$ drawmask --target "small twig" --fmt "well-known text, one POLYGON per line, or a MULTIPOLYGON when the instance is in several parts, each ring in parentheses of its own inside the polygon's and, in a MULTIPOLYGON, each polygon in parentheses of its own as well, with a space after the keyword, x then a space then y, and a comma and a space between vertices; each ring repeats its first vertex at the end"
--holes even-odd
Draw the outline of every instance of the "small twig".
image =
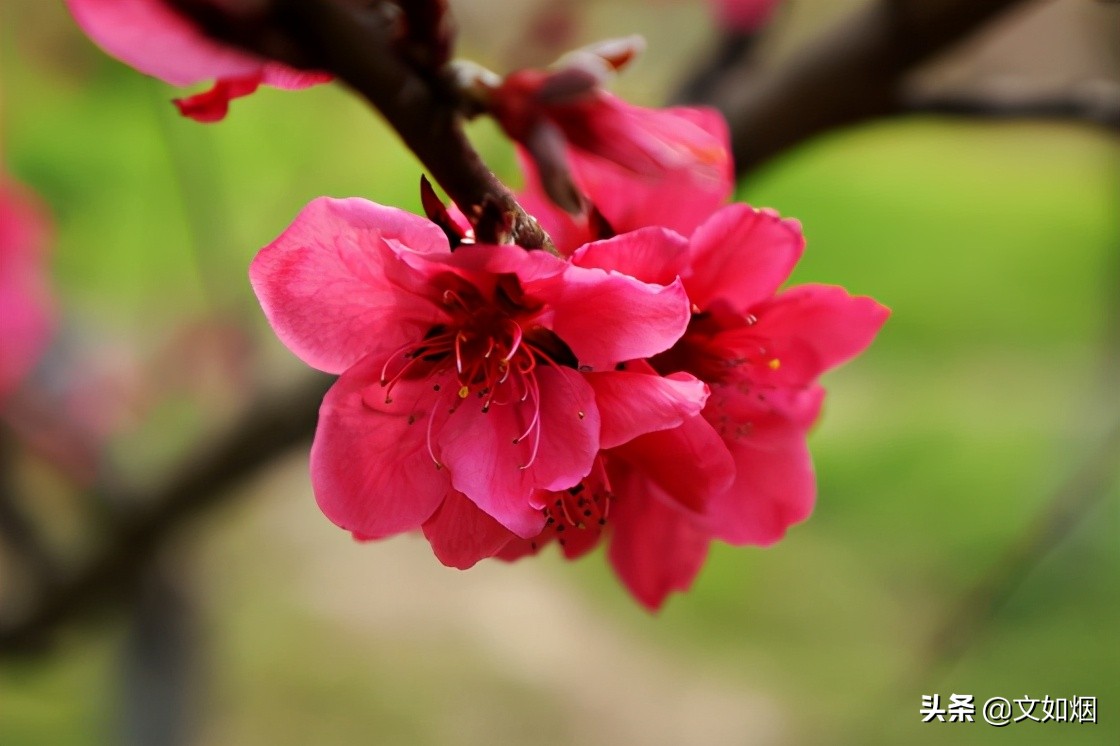
MULTIPOLYGON (((938 672, 957 662, 982 635, 1007 601, 1040 563, 1066 539, 1080 523, 1107 499, 1120 476, 1120 412, 1112 408, 1113 423, 1096 448, 1041 507, 1023 533, 1011 541, 996 561, 952 603, 918 653, 916 659, 899 680, 891 682, 881 701, 887 701, 891 696, 910 697, 917 691, 927 691, 931 680, 938 672)), ((1120 362, 1120 327, 1114 322, 1101 339, 1103 376, 1091 406, 1098 407, 1100 401, 1111 402, 1117 366, 1120 362)), ((1105 274, 1108 280, 1105 308, 1115 310, 1120 302, 1120 273, 1105 274)), ((881 713, 869 710, 853 732, 867 733, 881 713)), ((1120 253, 1113 253, 1111 258, 1120 257, 1120 253)))
MULTIPOLYGON (((920 656, 915 669, 926 681, 914 681, 915 686, 927 684, 931 669, 953 663, 972 645, 998 611, 1038 564, 1067 538, 1080 521, 1109 496, 1111 487, 1120 479, 1120 411, 1114 406, 1106 411, 1112 418, 1112 425, 1088 459, 1060 485, 1037 513, 1025 531, 1012 542, 988 571, 963 593, 934 631, 920 656)), ((1113 402, 1115 372, 1120 364, 1120 330, 1113 315, 1105 313, 1113 322, 1101 339, 1102 378, 1089 405, 1098 410, 1101 402, 1113 402)), ((1106 273, 1107 288, 1104 303, 1106 311, 1120 308, 1120 273, 1106 273)), ((1110 257, 1112 267, 1120 253, 1113 252, 1110 257)), ((911 688, 903 686, 899 690, 909 692, 911 688)))
POLYGON ((150 495, 110 498, 113 503, 143 505, 136 513, 123 516, 102 543, 102 549, 80 567, 45 585, 31 607, 17 618, 0 620, 0 655, 36 647, 53 628, 67 620, 97 607, 102 601, 130 593, 155 552, 178 527, 218 501, 231 488, 282 453, 308 440, 314 431, 319 405, 330 381, 320 375, 258 402, 223 436, 209 441, 210 445, 187 459, 150 495))
POLYGON ((398 50, 399 32, 396 15, 386 3, 349 0, 265 0, 260 12, 250 17, 232 17, 199 0, 169 0, 176 8, 196 21, 211 36, 246 50, 302 68, 328 71, 357 91, 379 111, 434 178, 470 219, 477 219, 488 204, 498 207, 508 218, 514 242, 526 248, 552 248, 551 241, 535 219, 521 208, 511 191, 487 168, 463 132, 458 96, 450 85, 441 85, 431 69, 419 69, 410 62, 416 55, 402 55, 398 50))
POLYGON ((1110 488, 1120 476, 1120 423, 1117 423, 1085 463, 1067 479, 1035 517, 1029 529, 1014 542, 979 580, 971 586, 952 608, 930 639, 921 667, 924 672, 934 665, 945 665, 954 661, 973 643, 986 624, 1043 558, 1062 542, 1085 516, 1107 497, 1110 488))
POLYGON ((871 700, 880 704, 862 712, 850 725, 849 740, 862 740, 879 728, 884 709, 894 712, 901 706, 912 706, 916 710, 915 693, 937 690, 930 685, 938 673, 952 666, 983 634, 997 613, 1043 559, 1064 541, 1079 523, 1108 497, 1111 486, 1120 475, 1120 421, 1084 463, 1049 498, 1024 533, 1017 537, 985 573, 962 593, 937 624, 933 633, 917 652, 916 658, 899 677, 885 684, 880 694, 871 700))

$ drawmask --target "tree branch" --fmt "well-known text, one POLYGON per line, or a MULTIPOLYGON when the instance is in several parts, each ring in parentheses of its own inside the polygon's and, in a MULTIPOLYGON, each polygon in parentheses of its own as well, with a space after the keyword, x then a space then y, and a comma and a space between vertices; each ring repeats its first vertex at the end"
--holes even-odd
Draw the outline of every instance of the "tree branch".
POLYGON ((132 592, 152 556, 183 523, 219 501, 234 486, 285 451, 307 441, 314 431, 319 404, 330 382, 325 376, 315 376, 272 396, 260 399, 231 429, 182 462, 152 494, 113 498, 114 502, 145 506, 120 519, 104 539, 101 550, 84 564, 45 585, 29 610, 17 618, 0 619, 0 655, 33 648, 42 644, 47 633, 66 620, 92 610, 105 601, 132 592))
POLYGON ((756 70, 749 59, 727 69, 722 84, 714 88, 712 103, 722 110, 729 120, 736 169, 741 173, 751 170, 781 152, 821 132, 904 110, 900 81, 912 69, 966 37, 989 20, 1023 0, 877 0, 830 29, 781 66, 770 70, 756 70))
MULTIPOLYGON (((197 23, 211 36, 242 49, 301 68, 327 71, 343 81, 374 106, 461 210, 474 222, 493 207, 500 211, 511 235, 479 235, 479 239, 488 242, 510 240, 526 248, 552 248, 551 241, 535 219, 522 209, 509 189, 488 169, 463 133, 459 96, 442 78, 443 70, 418 68, 396 48, 401 37, 395 5, 355 0, 264 0, 260 11, 250 16, 232 16, 201 0, 167 0, 197 23)), ((475 226, 483 233, 486 226, 475 226)))

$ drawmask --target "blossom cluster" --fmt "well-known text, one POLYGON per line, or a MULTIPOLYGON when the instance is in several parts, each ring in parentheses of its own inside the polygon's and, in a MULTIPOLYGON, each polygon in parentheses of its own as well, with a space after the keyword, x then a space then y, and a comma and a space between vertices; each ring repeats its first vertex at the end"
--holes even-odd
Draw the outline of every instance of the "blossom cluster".
MULTIPOLYGON (((524 71, 485 85, 480 100, 520 148, 527 184, 519 200, 553 238, 555 252, 479 242, 461 212, 439 208, 431 219, 360 199, 316 198, 252 262, 249 279, 279 340, 310 367, 340 376, 323 401, 309 463, 315 497, 326 517, 364 541, 420 530, 445 565, 465 569, 488 557, 515 560, 555 544, 572 559, 605 542, 609 561, 634 598, 652 610, 693 582, 714 539, 736 545, 773 543, 811 512, 817 490, 805 436, 822 408, 821 375, 867 348, 889 313, 875 301, 829 285, 803 285, 781 290, 805 247, 800 225, 771 211, 727 202, 734 187, 726 124, 707 109, 642 110, 601 91, 605 73, 624 65, 635 51, 624 44, 583 50, 547 71, 524 71)), ((215 43, 159 0, 67 0, 79 23, 112 54, 176 85, 217 78, 215 89, 180 104, 186 113, 204 121, 221 118, 230 99, 265 82, 297 88, 326 78, 290 70, 215 43)))
MULTIPOLYGON (((646 607, 658 608, 671 591, 688 589, 715 538, 735 545, 772 543, 812 511, 816 487, 805 435, 818 416, 824 393, 817 377, 866 348, 888 315, 884 306, 833 286, 803 285, 780 291, 805 245, 798 223, 743 204, 722 204, 731 188, 730 177, 716 179, 705 192, 680 179, 645 182, 608 159, 574 159, 577 180, 597 215, 573 216, 550 204, 531 175, 523 198, 554 237, 562 255, 466 241, 452 249, 444 232, 425 218, 358 199, 313 201, 252 263, 250 280, 279 339, 309 365, 341 376, 324 400, 310 462, 318 505, 331 520, 364 541, 421 529, 442 563, 464 569, 489 556, 513 561, 554 543, 571 559, 606 541, 609 560, 627 588, 646 607)), ((712 112, 691 110, 650 115, 679 120, 685 133, 701 122, 707 137, 725 138, 721 120, 712 112)))

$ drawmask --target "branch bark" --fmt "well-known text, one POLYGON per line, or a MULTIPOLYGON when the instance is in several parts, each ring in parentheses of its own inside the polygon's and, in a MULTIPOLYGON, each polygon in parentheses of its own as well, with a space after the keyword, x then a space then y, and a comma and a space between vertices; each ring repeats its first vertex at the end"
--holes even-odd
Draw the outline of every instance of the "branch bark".
POLYGON ((182 524, 221 500, 230 489, 286 451, 307 441, 314 431, 319 405, 331 380, 318 375, 261 400, 251 407, 235 426, 183 461, 152 494, 113 498, 144 507, 123 517, 102 541, 102 550, 76 569, 57 577, 43 587, 31 607, 18 618, 0 619, 0 655, 39 647, 56 625, 95 609, 105 601, 128 596, 134 589, 153 555, 182 524))
POLYGON ((1004 11, 1022 4, 1024 0, 877 0, 830 29, 796 53, 787 63, 771 70, 755 70, 749 59, 727 69, 723 83, 715 88, 712 102, 728 117, 737 172, 748 172, 781 152, 817 134, 861 121, 905 110, 900 84, 903 76, 918 65, 950 47, 1004 11))

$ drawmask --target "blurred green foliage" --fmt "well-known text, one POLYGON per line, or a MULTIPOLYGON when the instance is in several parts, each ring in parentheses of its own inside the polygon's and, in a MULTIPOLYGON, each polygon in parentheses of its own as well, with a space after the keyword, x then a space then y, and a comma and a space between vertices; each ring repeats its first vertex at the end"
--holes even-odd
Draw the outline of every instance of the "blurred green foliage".
MULTIPOLYGON (((1028 533, 1057 490, 1093 453, 1118 416, 1115 375, 1120 236, 1117 142, 1075 125, 906 119, 836 133, 797 150, 744 182, 740 197, 802 220, 810 243, 794 280, 843 284, 891 305, 894 315, 870 352, 826 381, 832 393, 812 442, 820 479, 819 509, 781 543, 767 550, 717 548, 693 591, 650 618, 625 596, 596 555, 574 566, 544 558, 547 578, 628 638, 672 662, 695 661, 764 694, 782 720, 780 743, 1117 743, 1120 706, 1120 543, 1116 484, 1022 580, 977 628, 961 622, 961 655, 932 643, 970 588, 1028 533), (1016 697, 1096 695, 1098 725, 919 724, 918 708, 923 693, 1016 697)), ((250 258, 315 195, 355 195, 416 209, 418 165, 360 103, 332 86, 292 94, 268 90, 236 103, 227 122, 207 128, 175 117, 166 88, 107 60, 65 28, 57 10, 36 10, 16 20, 46 19, 29 40, 2 29, 6 168, 44 196, 56 218, 54 271, 63 305, 71 317, 129 339, 142 349, 192 315, 221 312, 255 325, 272 378, 299 370, 265 331, 244 276, 250 258)), ((526 685, 470 650, 467 637, 434 649, 414 639, 387 639, 346 630, 293 591, 284 572, 295 542, 260 535, 263 513, 299 508, 317 542, 349 542, 316 514, 299 464, 283 484, 222 512, 190 535, 182 557, 195 564, 191 585, 205 609, 208 694, 198 728, 205 742, 242 744, 496 742, 575 742, 562 696, 526 685), (447 721, 468 707, 484 722, 472 740, 447 721)), ((114 743, 116 630, 97 626, 69 635, 53 655, 0 667, 0 745, 114 743)), ((475 131, 492 162, 509 172, 511 156, 490 128, 475 131)), ((595 677, 596 659, 576 644, 569 652, 595 677)), ((354 549, 371 566, 386 557, 377 545, 354 549)), ((457 610, 432 598, 433 613, 455 616, 457 610)))

